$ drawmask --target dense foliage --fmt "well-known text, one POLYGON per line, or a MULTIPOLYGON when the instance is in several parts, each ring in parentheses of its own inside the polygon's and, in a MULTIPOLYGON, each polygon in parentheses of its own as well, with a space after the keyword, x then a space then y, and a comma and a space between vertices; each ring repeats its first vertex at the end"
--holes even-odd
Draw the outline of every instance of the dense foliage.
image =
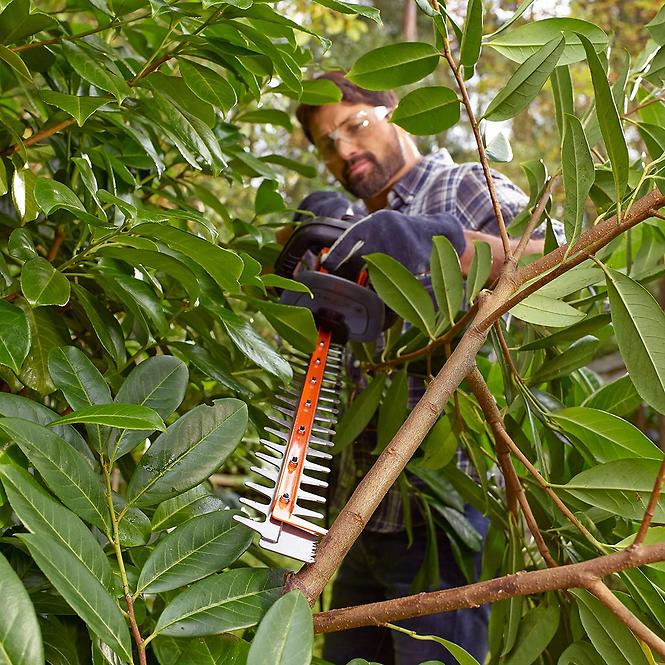
MULTIPOLYGON (((232 520, 235 496, 216 491, 207 479, 218 470, 242 474, 273 394, 292 379, 284 351, 309 350, 315 333, 310 312, 279 304, 270 290, 288 282, 263 271, 276 257, 275 229, 290 215, 279 188, 287 172, 311 177, 313 168, 269 152, 275 128, 291 129, 286 109, 292 99, 324 104, 339 99, 335 86, 303 80, 303 72, 328 42, 310 32, 305 12, 289 19, 288 7, 249 0, 188 2, 125 0, 34 4, 12 0, 0 12, 0 381, 0 583, 5 609, 0 614, 0 661, 17 665, 152 662, 162 665, 311 663, 313 638, 310 609, 299 591, 285 594, 281 566, 251 546, 251 533, 232 520)), ((574 266, 580 247, 567 251, 560 275, 549 274, 538 291, 520 298, 494 328, 477 363, 503 415, 506 432, 574 515, 567 520, 525 465, 516 464, 520 481, 550 558, 560 564, 589 560, 629 545, 642 519, 664 456, 657 445, 665 403, 665 314, 650 291, 664 272, 664 217, 655 209, 650 217, 574 266), (630 374, 608 378, 586 367, 592 359, 618 351, 630 374)), ((556 116, 549 125, 557 163, 530 160, 522 165, 530 186, 530 207, 510 228, 517 237, 532 217, 549 219, 555 185, 569 244, 606 217, 626 219, 645 194, 662 186, 665 145, 665 11, 640 30, 646 47, 636 59, 613 57, 607 27, 568 17, 524 22, 528 0, 495 33, 483 35, 483 3, 471 0, 459 26, 438 3, 416 3, 434 30, 430 41, 389 45, 360 57, 349 76, 362 86, 381 90, 417 83, 438 68, 453 64, 460 88, 420 86, 402 99, 393 120, 416 135, 434 135, 462 122, 464 81, 487 52, 515 62, 514 72, 482 113, 487 122, 511 120, 539 96, 552 94, 556 116), (585 62, 594 97, 578 94, 569 71, 585 62)), ((491 261, 488 245, 477 243, 474 264, 465 279, 450 243, 438 238, 431 260, 435 307, 420 283, 388 256, 368 257, 372 286, 399 316, 379 354, 369 345, 354 350, 363 363, 368 385, 339 423, 336 449, 342 451, 377 413, 380 449, 388 444, 406 416, 406 372, 428 379, 439 370, 485 294, 491 261)), ((481 508, 492 520, 484 555, 483 578, 547 565, 542 551, 493 472, 498 451, 487 414, 464 383, 408 468, 431 488, 418 496, 430 529, 445 528, 463 567, 482 543, 462 512, 465 501, 481 508), (466 448, 482 479, 479 486, 458 471, 453 460, 459 445, 466 448)), ((650 663, 653 655, 606 606, 585 589, 496 602, 491 616, 491 663, 650 663)), ((608 580, 622 603, 663 638, 665 573, 662 563, 622 572, 608 580)), ((496 131, 479 151, 498 163, 519 157, 521 148, 496 131)), ((378 21, 376 8, 332 0, 318 0, 326 9, 378 21)), ((416 579, 421 590, 436 583, 430 550, 416 579)), ((653 505, 652 524, 665 524, 665 498, 653 505)), ((646 542, 663 542, 663 526, 647 531, 646 542)), ((546 251, 557 247, 549 231, 546 251)))

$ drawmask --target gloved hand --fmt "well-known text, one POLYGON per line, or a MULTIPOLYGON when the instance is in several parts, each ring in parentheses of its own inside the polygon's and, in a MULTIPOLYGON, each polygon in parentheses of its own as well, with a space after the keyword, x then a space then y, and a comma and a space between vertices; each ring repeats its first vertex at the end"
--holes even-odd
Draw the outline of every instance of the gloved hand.
POLYGON ((445 213, 426 215, 405 215, 397 211, 385 209, 377 211, 363 218, 353 225, 338 238, 323 261, 322 266, 333 273, 343 268, 348 261, 375 252, 388 254, 400 262, 413 274, 425 273, 429 268, 433 236, 440 235, 446 236, 460 256, 463 252, 466 245, 462 225, 455 216, 445 213))
MULTIPOLYGON (((299 205, 299 210, 312 212, 314 216, 327 217, 338 219, 348 218, 354 214, 349 200, 342 193, 331 191, 317 191, 307 196, 299 205)), ((293 221, 299 222, 312 220, 314 217, 298 211, 294 216, 293 221)))

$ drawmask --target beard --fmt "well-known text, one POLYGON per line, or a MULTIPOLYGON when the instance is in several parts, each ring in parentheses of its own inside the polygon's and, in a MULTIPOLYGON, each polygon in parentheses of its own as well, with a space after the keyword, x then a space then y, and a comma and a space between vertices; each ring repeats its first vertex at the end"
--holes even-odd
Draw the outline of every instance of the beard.
POLYGON ((405 161, 399 141, 395 140, 380 162, 373 153, 367 151, 355 156, 346 162, 343 169, 341 183, 345 189, 355 196, 361 199, 371 198, 384 190, 394 176, 404 165, 405 161), (357 163, 364 160, 368 161, 373 166, 368 170, 355 175, 350 173, 351 168, 357 163))

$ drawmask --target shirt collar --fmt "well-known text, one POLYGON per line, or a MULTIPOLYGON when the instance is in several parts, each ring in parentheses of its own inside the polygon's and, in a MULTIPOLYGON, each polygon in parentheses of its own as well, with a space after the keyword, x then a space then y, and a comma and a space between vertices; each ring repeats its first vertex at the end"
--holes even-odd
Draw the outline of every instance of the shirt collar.
POLYGON ((390 208, 398 210, 412 200, 426 181, 433 164, 450 165, 454 163, 449 153, 446 149, 440 149, 439 151, 428 156, 422 158, 395 184, 393 188, 388 194, 388 204, 390 208))

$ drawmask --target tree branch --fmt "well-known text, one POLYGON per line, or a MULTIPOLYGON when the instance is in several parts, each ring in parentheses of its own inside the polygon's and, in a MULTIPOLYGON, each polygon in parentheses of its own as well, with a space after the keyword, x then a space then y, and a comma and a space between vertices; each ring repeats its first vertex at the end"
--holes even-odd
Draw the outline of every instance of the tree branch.
POLYGON ((550 179, 541 196, 530 218, 526 228, 513 254, 513 260, 515 264, 519 261, 530 239, 532 234, 538 223, 556 184, 556 174, 550 178, 550 179))
POLYGON ((493 432, 496 444, 498 460, 507 483, 507 488, 515 495, 537 547, 547 566, 553 568, 558 565, 551 554, 540 531, 521 483, 510 458, 508 440, 515 446, 507 432, 499 410, 491 392, 479 370, 475 368, 466 378, 493 432))
POLYGON ((28 147, 59 132, 73 124, 75 120, 71 118, 55 124, 32 135, 23 141, 10 146, 1 152, 0 153, 0 157, 9 156, 19 151, 23 145, 23 147, 28 147))
POLYGON ((632 546, 621 551, 579 563, 528 572, 519 572, 491 580, 435 592, 419 594, 381 602, 323 612, 314 614, 315 633, 329 633, 362 626, 380 625, 405 619, 478 606, 515 597, 572 588, 589 588, 590 584, 608 575, 632 568, 665 560, 665 542, 652 545, 632 546))
POLYGON ((633 543, 634 547, 642 544, 654 515, 656 508, 665 480, 665 458, 661 464, 650 498, 649 502, 645 511, 640 527, 633 543))
POLYGON ((657 635, 641 621, 624 605, 619 600, 601 580, 597 579, 592 581, 587 585, 587 589, 592 593, 625 625, 638 637, 642 640, 652 649, 662 657, 665 658, 665 641, 657 635))

